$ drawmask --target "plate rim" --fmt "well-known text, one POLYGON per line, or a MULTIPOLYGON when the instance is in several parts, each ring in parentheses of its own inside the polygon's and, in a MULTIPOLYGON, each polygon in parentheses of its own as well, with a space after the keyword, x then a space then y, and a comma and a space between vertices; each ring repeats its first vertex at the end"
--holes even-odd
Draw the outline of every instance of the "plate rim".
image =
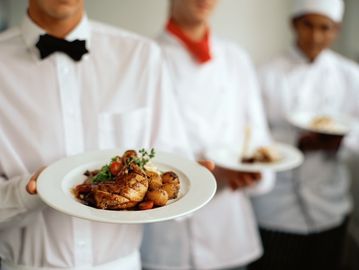
POLYGON ((39 176, 37 182, 37 190, 40 197, 47 205, 56 210, 69 215, 93 221, 110 223, 139 224, 157 222, 178 218, 192 213, 207 204, 214 197, 217 187, 215 177, 211 172, 194 161, 173 153, 161 151, 157 151, 153 163, 160 162, 167 165, 184 174, 189 182, 189 187, 187 193, 180 199, 168 205, 148 210, 134 211, 112 210, 103 210, 87 206, 70 197, 62 190, 63 177, 73 169, 92 161, 99 161, 103 159, 104 163, 108 163, 113 156, 118 155, 123 152, 117 149, 111 149, 88 151, 83 153, 62 158, 48 166, 39 176), (60 170, 61 174, 55 177, 52 175, 59 172, 60 170), (191 207, 191 199, 195 204, 191 207), (55 193, 57 197, 51 198, 55 193), (54 178, 50 182, 49 177, 54 178), (73 206, 69 210, 67 206, 73 206), (62 201, 64 205, 58 203, 62 201), (49 190, 53 192, 48 194, 49 190), (173 164, 175 160, 177 164, 173 164), (73 211, 80 211, 79 213, 73 211))

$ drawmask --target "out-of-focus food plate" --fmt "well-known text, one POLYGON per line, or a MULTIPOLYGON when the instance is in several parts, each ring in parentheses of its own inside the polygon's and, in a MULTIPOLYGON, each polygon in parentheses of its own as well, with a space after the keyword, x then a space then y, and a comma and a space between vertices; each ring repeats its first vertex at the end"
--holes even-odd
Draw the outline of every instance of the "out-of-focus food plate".
POLYGON ((69 215, 94 221, 112 223, 125 223, 129 224, 158 222, 178 218, 189 214, 197 210, 207 204, 214 195, 216 188, 216 181, 212 174, 205 168, 193 161, 191 161, 173 154, 162 152, 157 152, 155 157, 151 163, 161 171, 173 171, 179 176, 180 182, 180 189, 178 198, 170 201, 164 206, 152 209, 136 211, 116 210, 103 210, 87 206, 78 201, 72 192, 72 188, 78 184, 82 183, 86 177, 82 174, 87 170, 99 169, 113 157, 122 153, 117 149, 112 149, 85 153, 68 157, 60 160, 47 167, 40 175, 37 181, 37 187, 38 193, 42 200, 51 207, 59 211, 69 215))
POLYGON ((259 172, 267 170, 278 172, 293 169, 301 165, 303 161, 303 154, 296 148, 290 145, 281 143, 274 143, 271 147, 275 148, 281 157, 280 160, 272 162, 263 162, 245 163, 240 161, 240 154, 234 149, 227 147, 217 147, 210 150, 206 153, 207 158, 211 159, 218 165, 225 168, 237 171, 250 172, 259 172))
POLYGON ((354 122, 349 116, 339 115, 332 115, 320 114, 305 112, 298 112, 292 114, 288 116, 288 121, 293 125, 299 128, 313 132, 326 134, 333 135, 345 135, 351 131, 354 122), (316 125, 315 123, 321 120, 325 119, 328 124, 320 125, 321 124, 316 125))

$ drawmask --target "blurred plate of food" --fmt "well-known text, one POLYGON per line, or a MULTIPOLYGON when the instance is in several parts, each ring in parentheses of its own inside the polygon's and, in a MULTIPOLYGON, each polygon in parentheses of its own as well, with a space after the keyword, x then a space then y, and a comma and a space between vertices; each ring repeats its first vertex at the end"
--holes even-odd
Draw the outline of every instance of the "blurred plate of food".
POLYGON ((247 172, 260 172, 265 170, 269 170, 277 172, 293 169, 301 165, 303 161, 303 154, 296 148, 290 145, 281 143, 274 143, 269 146, 262 146, 255 149, 244 156, 240 152, 230 147, 217 147, 213 148, 206 153, 206 157, 214 161, 219 166, 232 170, 247 172))
POLYGON ((293 125, 299 128, 313 132, 326 134, 331 135, 345 135, 350 132, 351 129, 354 122, 349 116, 339 115, 322 114, 305 112, 299 112, 291 114, 288 118, 288 121, 293 125))
POLYGON ((47 167, 40 175, 37 181, 37 187, 38 193, 42 200, 52 208, 69 215, 94 221, 112 223, 125 223, 129 224, 158 222, 181 217, 192 213, 207 204, 214 195, 216 188, 216 182, 214 177, 208 170, 197 163, 175 154, 162 152, 146 151, 142 149, 138 151, 130 150, 120 153, 118 149, 112 149, 87 152, 62 159, 47 167))

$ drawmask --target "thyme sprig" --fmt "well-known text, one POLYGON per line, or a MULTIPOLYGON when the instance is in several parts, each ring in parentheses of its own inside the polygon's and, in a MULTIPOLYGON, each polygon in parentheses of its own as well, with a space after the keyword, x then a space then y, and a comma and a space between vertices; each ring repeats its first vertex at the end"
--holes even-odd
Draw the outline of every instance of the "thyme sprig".
POLYGON ((144 169, 144 167, 151 159, 155 157, 155 151, 153 147, 148 153, 144 148, 143 148, 138 151, 140 155, 141 156, 135 157, 133 157, 129 158, 128 163, 128 165, 132 163, 132 162, 139 166, 142 169, 144 169))

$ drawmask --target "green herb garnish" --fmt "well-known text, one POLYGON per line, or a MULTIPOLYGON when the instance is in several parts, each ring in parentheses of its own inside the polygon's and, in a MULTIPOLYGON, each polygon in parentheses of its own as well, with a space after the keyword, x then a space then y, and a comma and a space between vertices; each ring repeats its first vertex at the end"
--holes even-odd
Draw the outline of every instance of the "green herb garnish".
POLYGON ((112 180, 112 175, 109 169, 109 165, 104 165, 98 173, 99 174, 96 174, 92 180, 93 183, 96 183, 108 181, 112 180))
POLYGON ((140 161, 141 159, 140 165, 142 169, 155 155, 155 150, 152 148, 149 153, 144 149, 140 149, 139 152, 141 154, 140 161))

